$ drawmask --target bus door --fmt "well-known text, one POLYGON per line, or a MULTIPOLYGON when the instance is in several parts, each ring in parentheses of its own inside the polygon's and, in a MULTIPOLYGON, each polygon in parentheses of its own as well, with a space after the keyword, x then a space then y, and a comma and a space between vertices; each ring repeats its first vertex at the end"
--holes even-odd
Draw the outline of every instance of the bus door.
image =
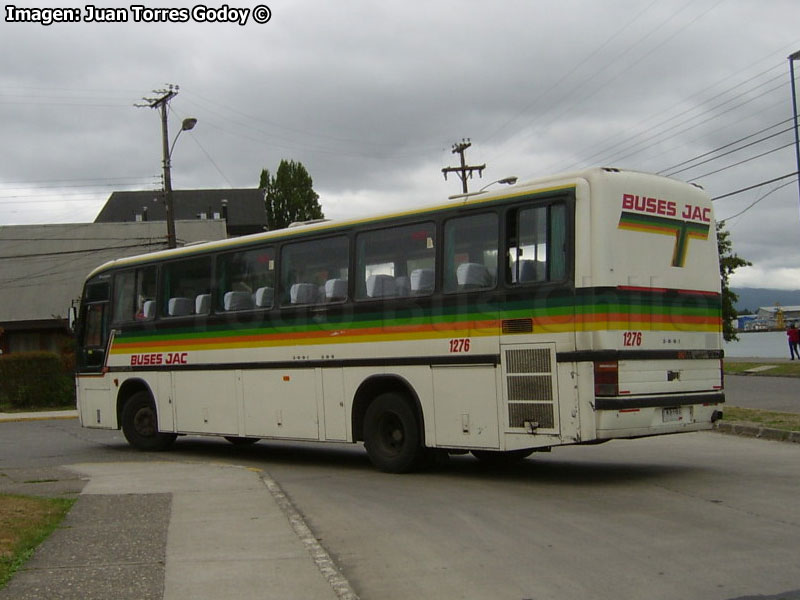
POLYGON ((105 280, 96 280, 88 283, 85 288, 80 319, 79 337, 78 341, 81 351, 78 360, 80 373, 95 373, 100 372, 105 364, 109 330, 110 281, 106 278, 105 280))
POLYGON ((508 210, 506 217, 506 266, 508 289, 500 340, 501 381, 504 419, 507 447, 547 445, 571 436, 572 420, 577 419, 577 395, 570 363, 558 363, 558 353, 575 351, 576 344, 574 317, 574 293, 567 281, 571 272, 568 204, 562 198, 524 205, 508 210))
POLYGON ((110 276, 99 276, 86 284, 82 301, 77 333, 78 349, 77 361, 78 403, 79 413, 82 425, 88 427, 108 426, 115 417, 108 378, 102 376, 106 363, 110 332, 109 324, 110 314, 110 276))

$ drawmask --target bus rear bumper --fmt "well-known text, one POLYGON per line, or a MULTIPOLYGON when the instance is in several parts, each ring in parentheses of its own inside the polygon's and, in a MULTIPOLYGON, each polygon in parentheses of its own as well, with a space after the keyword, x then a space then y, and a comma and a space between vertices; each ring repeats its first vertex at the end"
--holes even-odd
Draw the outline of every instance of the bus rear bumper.
POLYGON ((674 406, 657 406, 603 410, 598 410, 596 414, 596 439, 601 440, 638 437, 665 434, 697 431, 713 429, 713 423, 722 417, 721 403, 704 403, 702 404, 685 404, 674 406))

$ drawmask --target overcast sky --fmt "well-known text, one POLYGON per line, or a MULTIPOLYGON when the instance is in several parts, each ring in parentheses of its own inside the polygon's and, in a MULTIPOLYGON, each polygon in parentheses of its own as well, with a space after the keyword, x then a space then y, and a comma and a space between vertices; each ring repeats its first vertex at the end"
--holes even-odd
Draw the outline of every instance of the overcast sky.
MULTIPOLYGON (((311 175, 326 216, 336 218, 434 203, 461 191, 458 177, 442 178, 441 167, 458 164, 451 145, 470 137, 469 164, 487 164, 483 177, 470 182, 471 189, 512 174, 523 180, 589 166, 611 166, 665 173, 700 184, 714 197, 796 172, 788 56, 800 48, 800 2, 793 0, 523 0, 472 1, 264 0, 272 18, 260 25, 251 11, 247 23, 201 23, 192 3, 151 1, 145 8, 186 8, 186 22, 138 23, 130 4, 99 0, 97 7, 125 7, 126 23, 86 22, 86 4, 66 2, 33 3, 19 0, 16 8, 71 8, 81 13, 81 23, 20 23, 6 4, 0 33, 0 225, 93 221, 112 190, 161 189, 161 130, 158 110, 132 106, 172 82, 181 88, 170 104, 170 138, 174 138, 184 117, 197 117, 197 128, 180 136, 173 153, 173 188, 257 187, 262 167, 274 171, 282 158, 303 162, 311 175)), ((734 286, 800 288, 800 198, 795 177, 715 201, 717 219, 726 219, 737 252, 755 264, 736 273, 734 286)), ((228 0, 227 7, 254 10, 260 0, 228 0)))

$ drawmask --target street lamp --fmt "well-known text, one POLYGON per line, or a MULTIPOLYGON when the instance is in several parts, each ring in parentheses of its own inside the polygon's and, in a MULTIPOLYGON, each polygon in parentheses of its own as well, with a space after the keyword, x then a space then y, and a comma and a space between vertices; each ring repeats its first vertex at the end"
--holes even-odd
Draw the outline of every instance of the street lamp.
POLYGON ((164 177, 165 197, 165 203, 167 226, 167 240, 168 248, 176 248, 176 239, 174 209, 173 197, 171 179, 171 156, 176 142, 181 133, 193 129, 197 122, 197 118, 187 118, 183 120, 181 128, 175 137, 171 146, 168 146, 168 132, 167 125, 166 110, 164 109, 162 113, 163 170, 164 177))
POLYGON ((492 185, 497 184, 512 185, 516 183, 518 178, 515 176, 511 176, 509 177, 503 178, 492 182, 482 187, 478 192, 479 193, 484 191, 492 185))
POLYGON ((798 130, 798 113, 795 85, 794 61, 800 59, 800 51, 797 51, 788 57, 790 69, 791 88, 792 98, 792 111, 794 124, 795 144, 796 161, 798 181, 798 191, 800 195, 800 133, 798 130))
POLYGON ((486 189, 492 185, 496 184, 500 184, 511 185, 515 184, 518 178, 515 176, 511 176, 496 180, 491 182, 482 187, 481 189, 476 192, 465 193, 448 196, 448 199, 451 200, 455 199, 462 198, 466 201, 469 197, 478 195, 484 193, 486 189))

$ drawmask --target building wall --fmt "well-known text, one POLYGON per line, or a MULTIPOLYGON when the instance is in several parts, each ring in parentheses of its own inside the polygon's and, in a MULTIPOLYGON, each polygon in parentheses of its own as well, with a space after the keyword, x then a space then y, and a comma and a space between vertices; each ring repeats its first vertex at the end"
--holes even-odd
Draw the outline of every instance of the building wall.
MULTIPOLYGON (((79 298, 86 275, 99 265, 114 259, 156 251, 166 248, 165 222, 131 222, 77 224, 0 226, 0 348, 4 353, 28 350, 59 350, 68 336, 67 319, 70 305, 79 298)), ((218 220, 176 221, 176 235, 183 243, 226 239, 225 222, 218 220)))

